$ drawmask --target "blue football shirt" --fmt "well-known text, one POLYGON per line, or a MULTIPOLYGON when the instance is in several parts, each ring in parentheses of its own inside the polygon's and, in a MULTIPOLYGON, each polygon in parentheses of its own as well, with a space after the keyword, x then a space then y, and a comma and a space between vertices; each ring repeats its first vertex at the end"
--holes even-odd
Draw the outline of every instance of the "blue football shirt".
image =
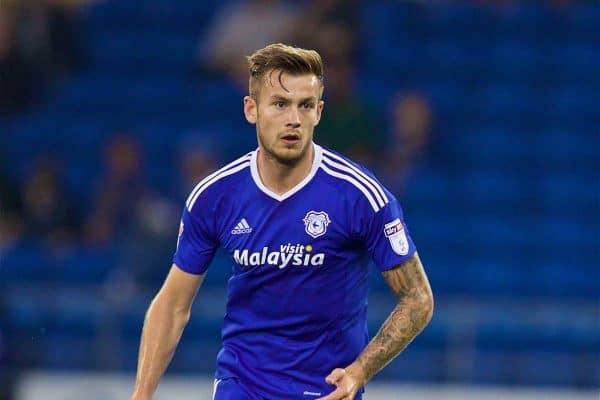
POLYGON ((217 358, 216 379, 235 377, 252 391, 265 398, 307 399, 322 396, 335 390, 323 380, 334 368, 346 366, 355 360, 368 342, 366 319, 370 259, 382 271, 393 268, 413 255, 415 247, 407 231, 400 204, 366 169, 335 152, 313 143, 315 153, 312 169, 307 177, 287 193, 279 196, 263 185, 257 170, 257 150, 247 154, 208 176, 197 185, 186 201, 174 263, 188 273, 201 274, 206 271, 218 247, 225 248, 231 257, 233 272, 229 280, 226 310, 222 332, 222 347, 217 358))

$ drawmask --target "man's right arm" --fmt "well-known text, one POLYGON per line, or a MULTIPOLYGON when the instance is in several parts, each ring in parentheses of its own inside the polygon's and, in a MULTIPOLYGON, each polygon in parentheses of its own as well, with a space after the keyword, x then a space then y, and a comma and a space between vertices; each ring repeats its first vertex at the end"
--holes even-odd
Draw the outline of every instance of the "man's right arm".
POLYGON ((190 274, 173 265, 161 289, 151 303, 145 318, 140 347, 136 379, 135 385, 131 400, 151 400, 161 377, 172 359, 184 329, 189 319, 192 303, 205 275, 190 274))

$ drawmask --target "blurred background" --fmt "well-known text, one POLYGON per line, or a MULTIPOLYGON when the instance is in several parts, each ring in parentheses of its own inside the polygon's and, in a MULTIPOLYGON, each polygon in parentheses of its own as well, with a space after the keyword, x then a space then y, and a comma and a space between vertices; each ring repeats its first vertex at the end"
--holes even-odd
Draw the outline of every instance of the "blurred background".
MULTIPOLYGON (((269 43, 278 41, 319 50, 326 63, 325 111, 315 139, 369 166, 400 200, 436 295, 436 315, 426 331, 375 379, 365 399, 490 398, 598 398, 600 383, 600 292, 598 151, 600 143, 600 3, 596 1, 397 1, 307 0, 301 1, 45 0, 1 0, 0 15, 0 400, 127 398, 133 379, 144 312, 169 269, 184 200, 197 181, 221 164, 257 147, 254 128, 243 120, 242 96, 248 92, 244 56, 269 43)), ((209 398, 230 267, 227 255, 219 254, 211 267, 163 387, 174 398, 209 398)), ((373 335, 393 305, 393 298, 379 275, 373 271, 369 324, 373 335)))

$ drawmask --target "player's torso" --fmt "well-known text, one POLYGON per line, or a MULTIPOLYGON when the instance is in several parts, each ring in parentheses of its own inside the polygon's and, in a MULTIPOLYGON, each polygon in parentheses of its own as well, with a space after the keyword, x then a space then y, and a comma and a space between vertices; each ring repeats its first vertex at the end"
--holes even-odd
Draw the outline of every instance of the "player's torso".
POLYGON ((365 201, 376 194, 367 188, 366 179, 355 167, 331 154, 326 161, 319 147, 317 151, 311 173, 295 187, 283 195, 275 194, 263 185, 257 170, 255 152, 249 162, 244 158, 228 167, 220 173, 223 178, 207 190, 209 200, 197 206, 210 211, 214 217, 206 219, 215 225, 202 228, 214 233, 217 244, 229 254, 232 265, 232 275, 228 282, 227 308, 222 331, 223 347, 218 356, 216 378, 235 377, 253 386, 253 390, 269 398, 282 398, 296 392, 303 399, 302 393, 327 393, 333 389, 323 379, 333 368, 351 363, 367 343, 366 306, 368 282, 368 256, 362 223, 373 214, 364 210, 372 203, 365 201))
POLYGON ((344 295, 350 280, 358 271, 352 271, 364 250, 352 235, 350 227, 351 205, 318 171, 310 181, 295 193, 276 200, 256 186, 249 185, 231 201, 223 202, 219 210, 222 216, 217 227, 221 247, 227 251, 233 263, 233 275, 230 281, 230 301, 243 301, 246 308, 251 303, 261 314, 261 318, 290 323, 295 317, 304 319, 308 316, 323 322, 333 319, 337 313, 344 312, 344 295), (326 309, 334 306, 336 310, 326 309))
POLYGON ((220 245, 231 257, 233 271, 228 283, 227 311, 223 328, 223 350, 218 360, 219 370, 233 372, 238 376, 248 371, 240 370, 239 365, 252 365, 252 374, 265 374, 278 381, 291 380, 284 385, 295 385, 307 376, 321 376, 335 365, 351 361, 365 344, 364 324, 360 322, 365 315, 368 270, 363 245, 352 235, 351 222, 353 214, 352 205, 324 173, 318 171, 308 183, 291 195, 277 200, 255 185, 244 185, 242 180, 252 178, 239 174, 239 187, 246 188, 235 196, 225 196, 217 210, 220 216, 218 228, 220 245))

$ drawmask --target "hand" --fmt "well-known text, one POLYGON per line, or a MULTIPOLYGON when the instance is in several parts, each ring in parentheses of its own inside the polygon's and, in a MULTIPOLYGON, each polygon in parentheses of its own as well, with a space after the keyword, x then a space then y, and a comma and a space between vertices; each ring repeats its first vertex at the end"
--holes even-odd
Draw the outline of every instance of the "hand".
POLYGON ((353 400, 355 397, 358 391, 365 383, 365 376, 364 372, 359 364, 355 362, 344 369, 340 368, 335 369, 325 378, 326 382, 337 387, 333 392, 326 396, 316 400, 353 400))

